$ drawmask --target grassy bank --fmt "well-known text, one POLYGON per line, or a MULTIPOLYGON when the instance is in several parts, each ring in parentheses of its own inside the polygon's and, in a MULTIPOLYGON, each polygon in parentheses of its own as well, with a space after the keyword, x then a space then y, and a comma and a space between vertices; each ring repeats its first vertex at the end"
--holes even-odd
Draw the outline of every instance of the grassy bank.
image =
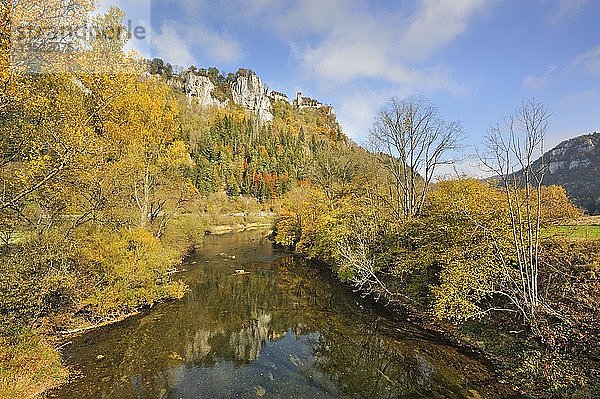
POLYGON ((596 240, 600 239, 600 225, 564 225, 562 226, 556 226, 544 229, 543 234, 544 236, 549 238, 554 237, 568 239, 581 239, 585 240, 590 239, 596 240))
POLYGON ((0 398, 32 398, 39 397, 46 391, 66 382, 68 375, 68 370, 62 365, 60 354, 51 344, 52 340, 47 339, 37 332, 28 332, 9 338, 0 338, 0 398))

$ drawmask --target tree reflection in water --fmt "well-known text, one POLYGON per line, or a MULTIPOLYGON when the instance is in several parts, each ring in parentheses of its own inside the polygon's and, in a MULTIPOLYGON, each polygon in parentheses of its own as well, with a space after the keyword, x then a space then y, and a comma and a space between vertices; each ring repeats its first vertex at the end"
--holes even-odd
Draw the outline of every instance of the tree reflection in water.
POLYGON ((357 297, 337 282, 323 269, 291 257, 272 247, 258 232, 208 238, 205 246, 188 260, 188 271, 182 276, 191 289, 184 300, 164 304, 144 314, 76 339, 65 351, 66 360, 81 376, 51 396, 58 398, 134 398, 303 397, 417 398, 510 397, 506 388, 495 384, 493 376, 484 365, 449 346, 439 343, 439 339, 413 325, 389 320, 384 311, 357 302, 357 297), (234 270, 243 268, 251 273, 236 276, 234 270))

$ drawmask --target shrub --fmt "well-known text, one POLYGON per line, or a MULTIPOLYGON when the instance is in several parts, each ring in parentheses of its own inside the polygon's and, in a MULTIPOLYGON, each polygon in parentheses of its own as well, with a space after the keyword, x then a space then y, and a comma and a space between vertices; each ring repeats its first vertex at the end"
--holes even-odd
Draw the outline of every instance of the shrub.
POLYGON ((40 393, 53 388, 66 381, 68 372, 61 364, 60 354, 37 333, 30 332, 11 338, 0 338, 0 398, 28 398, 37 397, 40 393))
POLYGON ((182 297, 185 291, 185 286, 179 282, 172 282, 169 277, 169 272, 175 269, 180 262, 179 254, 176 250, 165 248, 159 239, 143 228, 133 228, 114 232, 100 232, 89 237, 87 244, 80 251, 80 261, 97 267, 102 277, 89 297, 82 299, 81 306, 94 314, 102 317, 113 316, 130 311, 142 306, 146 306, 165 298, 177 298, 182 297))

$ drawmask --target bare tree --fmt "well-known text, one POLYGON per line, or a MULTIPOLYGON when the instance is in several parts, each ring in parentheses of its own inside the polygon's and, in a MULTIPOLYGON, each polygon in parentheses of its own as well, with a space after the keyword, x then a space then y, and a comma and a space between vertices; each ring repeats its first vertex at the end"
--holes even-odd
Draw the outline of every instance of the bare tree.
MULTIPOLYGON (((352 276, 349 282, 366 295, 378 291, 372 287, 380 288, 389 295, 392 295, 385 285, 378 276, 378 272, 373 258, 369 251, 368 245, 364 240, 359 238, 353 243, 345 242, 341 244, 339 248, 340 258, 340 262, 343 267, 352 270, 352 276)), ((378 294, 375 299, 378 300, 381 294, 378 294)))
POLYGON ((377 154, 380 163, 388 170, 392 177, 392 184, 390 195, 390 203, 398 218, 408 218, 419 215, 423 206, 426 193, 439 166, 445 164, 454 163, 452 159, 446 158, 448 152, 459 148, 462 137, 462 128, 460 122, 447 122, 442 119, 437 107, 423 98, 410 97, 402 100, 394 98, 379 111, 369 135, 369 143, 372 151, 377 154))
POLYGON ((500 255, 509 285, 503 295, 507 296, 517 307, 527 321, 534 323, 541 304, 538 283, 539 269, 542 187, 543 179, 547 169, 546 161, 543 157, 544 151, 544 139, 547 129, 550 113, 548 108, 534 100, 521 103, 514 112, 506 118, 503 125, 498 124, 489 129, 486 138, 487 156, 481 158, 483 164, 489 168, 499 179, 506 196, 512 232, 511 242, 513 249, 509 260, 500 255))
POLYGON ((329 208, 333 210, 336 200, 348 194, 350 190, 352 183, 358 172, 359 164, 356 159, 356 155, 351 147, 345 144, 332 145, 325 142, 320 142, 314 151, 312 161, 308 169, 308 173, 312 180, 322 188, 325 194, 329 208))

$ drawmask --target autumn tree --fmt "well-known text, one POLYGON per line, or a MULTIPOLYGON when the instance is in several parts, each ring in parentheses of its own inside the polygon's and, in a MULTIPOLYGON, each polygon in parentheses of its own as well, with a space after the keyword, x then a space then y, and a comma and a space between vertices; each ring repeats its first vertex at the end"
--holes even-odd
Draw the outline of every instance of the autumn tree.
POLYGON ((411 97, 401 100, 394 98, 378 112, 369 135, 369 144, 373 152, 377 154, 381 165, 388 170, 393 178, 392 189, 389 198, 389 206, 393 208, 398 218, 408 218, 416 216, 421 212, 427 191, 439 166, 453 162, 448 153, 459 148, 463 129, 458 121, 448 122, 443 120, 437 107, 425 99, 411 97))
POLYGON ((419 244, 414 250, 422 263, 428 263, 439 268, 440 282, 433 287, 434 300, 434 310, 439 317, 459 321, 483 316, 496 311, 516 312, 512 303, 506 304, 506 296, 510 294, 510 283, 516 277, 515 272, 510 266, 510 235, 508 211, 502 196, 502 191, 491 185, 472 179, 460 179, 440 182, 433 187, 427 199, 419 229, 419 244))
MULTIPOLYGON (((93 10, 96 2, 92 0, 12 0, 3 2, 2 11, 7 11, 9 20, 7 25, 9 32, 9 45, 11 68, 19 73, 46 73, 50 72, 59 73, 65 73, 71 69, 71 65, 79 50, 84 47, 86 38, 81 37, 81 30, 87 28, 88 17, 93 10)), ((5 31, 4 25, 1 29, 5 31)))
MULTIPOLYGON (((90 50, 82 54, 81 61, 82 66, 76 76, 85 94, 92 127, 103 139, 103 155, 98 161, 103 167, 100 173, 90 177, 96 183, 88 185, 96 192, 88 196, 97 204, 120 201, 112 205, 118 208, 137 208, 137 217, 135 223, 144 228, 151 228, 155 221, 160 221, 155 227, 159 235, 163 230, 170 213, 192 194, 189 169, 194 166, 180 132, 180 107, 167 84, 155 76, 145 76, 143 63, 123 53, 127 36, 100 36, 92 42, 90 50), (92 60, 94 67, 101 73, 90 73, 86 63, 92 60)), ((125 14, 114 8, 107 14, 96 18, 95 23, 100 29, 118 31, 125 14)))
MULTIPOLYGON (((73 226, 94 218, 99 204, 106 204, 107 193, 99 197, 90 193, 95 186, 89 178, 92 173, 99 175, 105 150, 110 140, 99 127, 101 111, 106 111, 116 94, 99 95, 102 89, 117 81, 116 77, 140 73, 132 70, 133 59, 126 57, 121 50, 127 38, 99 35, 90 43, 74 42, 73 32, 88 23, 88 13, 93 9, 93 2, 85 0, 53 1, 36 1, 16 1, 2 3, 10 13, 9 23, 2 25, 2 63, 0 72, 4 88, 0 105, 2 109, 0 175, 3 188, 0 198, 0 208, 4 219, 14 223, 18 219, 42 229, 60 219, 64 220, 63 214, 78 214, 83 217, 74 219, 73 226), (62 49, 54 46, 69 43, 77 46, 62 49)), ((99 31, 104 31, 102 26, 117 26, 122 31, 121 25, 123 14, 114 8, 108 16, 98 16, 95 21, 99 31)), ((125 83, 119 89, 128 87, 125 83)))
MULTIPOLYGON (((4 220, 8 220, 14 226, 21 222, 43 229, 54 221, 59 214, 69 211, 73 201, 66 189, 67 175, 72 175, 95 142, 93 132, 87 124, 89 118, 84 107, 84 94, 71 73, 61 68, 65 66, 64 62, 60 63, 43 50, 54 39, 52 34, 57 28, 65 29, 78 27, 86 22, 87 12, 91 10, 91 1, 21 1, 3 2, 2 7, 9 15, 3 15, 0 49, 0 79, 3 90, 0 96, 0 111, 2 118, 0 125, 0 182, 3 188, 0 198, 0 211, 4 220)), ((76 55, 70 52, 68 59, 76 55)))

